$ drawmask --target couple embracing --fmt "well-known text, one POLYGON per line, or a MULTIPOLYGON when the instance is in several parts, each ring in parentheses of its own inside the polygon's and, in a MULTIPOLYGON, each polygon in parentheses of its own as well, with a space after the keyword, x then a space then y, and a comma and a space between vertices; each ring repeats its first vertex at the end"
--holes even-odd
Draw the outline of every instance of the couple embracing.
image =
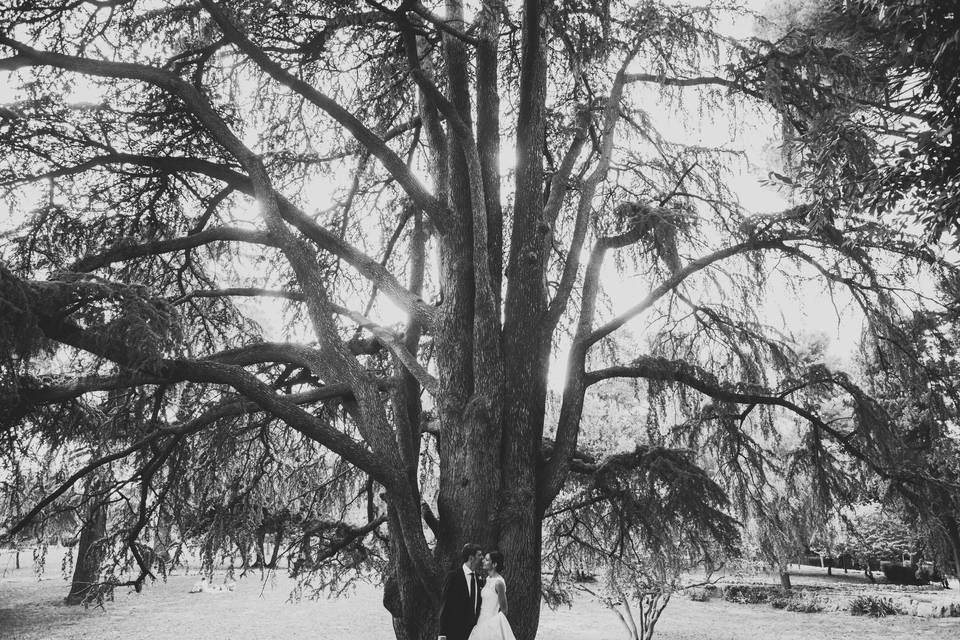
POLYGON ((503 567, 503 555, 497 551, 486 553, 477 544, 466 544, 461 551, 462 564, 447 574, 443 586, 439 628, 440 640, 516 640, 505 616, 507 606, 505 582, 501 574, 503 567))

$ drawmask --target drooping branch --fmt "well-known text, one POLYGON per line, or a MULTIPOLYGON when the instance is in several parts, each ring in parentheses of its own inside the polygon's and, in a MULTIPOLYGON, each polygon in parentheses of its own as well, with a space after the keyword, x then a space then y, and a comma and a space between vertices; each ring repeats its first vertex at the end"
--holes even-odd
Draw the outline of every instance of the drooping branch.
POLYGON ((784 241, 800 237, 795 235, 786 235, 772 239, 753 239, 730 246, 689 262, 656 287, 642 300, 603 325, 589 333, 584 339, 587 344, 591 345, 614 332, 630 320, 651 307, 655 302, 674 289, 687 278, 691 275, 717 262, 739 254, 784 246, 784 241))
MULTIPOLYGON (((199 416, 174 427, 161 427, 120 451, 105 455, 91 461, 69 477, 39 502, 25 515, 0 536, 0 540, 8 540, 29 525, 36 516, 83 478, 100 467, 147 448, 160 439, 167 436, 177 436, 181 438, 197 432, 221 420, 261 410, 258 404, 242 400, 232 400, 207 410, 199 416)), ((328 387, 288 396, 289 401, 299 404, 310 404, 349 394, 349 389, 344 385, 332 385, 328 387)), ((77 396, 83 385, 75 383, 51 388, 40 392, 40 398, 46 401, 60 401, 77 396)), ((89 381, 87 385, 89 391, 121 388, 125 379, 117 376, 108 378, 104 377, 93 383, 89 381)))
POLYGON ((56 489, 43 498, 28 512, 8 529, 0 535, 0 542, 11 541, 13 537, 27 526, 48 506, 65 493, 81 479, 93 471, 109 463, 123 458, 139 450, 143 449, 163 435, 162 431, 158 431, 121 450, 98 458, 85 465, 59 485, 56 489))
POLYGON ((335 556, 341 551, 386 523, 387 515, 382 515, 362 526, 353 526, 340 522, 334 522, 314 523, 313 528, 306 531, 304 535, 318 535, 331 529, 335 531, 335 536, 326 542, 326 546, 321 549, 314 558, 314 563, 319 563, 335 556))
POLYGON ((760 90, 746 85, 746 84, 718 76, 701 76, 684 78, 667 76, 660 74, 636 73, 628 76, 630 82, 641 82, 654 83, 663 86, 690 87, 708 87, 713 86, 724 87, 733 92, 737 92, 774 107, 785 117, 796 130, 802 133, 807 130, 807 125, 789 114, 786 110, 773 102, 760 90))
POLYGON ((842 388, 852 395, 857 402, 865 401, 866 395, 842 374, 830 374, 824 371, 810 377, 805 384, 792 384, 783 391, 775 391, 759 385, 729 383, 721 381, 713 374, 700 367, 686 362, 654 357, 644 356, 627 365, 610 367, 586 373, 585 377, 587 386, 612 378, 638 378, 683 384, 717 400, 751 406, 761 405, 781 407, 804 419, 818 430, 828 435, 850 455, 866 464, 874 471, 884 477, 892 477, 890 470, 851 443, 853 433, 843 432, 825 421, 809 409, 787 398, 806 386, 832 384, 842 388))
MULTIPOLYGON (((368 330, 379 342, 394 354, 417 379, 432 396, 438 392, 436 379, 425 370, 412 353, 402 342, 399 336, 360 313, 338 305, 330 305, 335 312, 351 319, 361 328, 368 330)), ((302 293, 252 288, 226 288, 216 290, 194 291, 174 300, 173 304, 180 304, 192 298, 201 297, 249 296, 282 298, 303 303, 305 297, 302 293)))
POLYGON ((721 86, 747 95, 763 102, 767 102, 766 98, 761 92, 729 79, 717 76, 704 76, 685 78, 671 77, 663 75, 642 73, 635 73, 626 75, 627 82, 643 82, 654 83, 664 86, 691 87, 696 86, 721 86))
POLYGON ((114 153, 96 155, 72 165, 63 166, 36 174, 20 174, 11 179, 0 182, 0 186, 12 186, 77 175, 100 168, 123 164, 147 167, 163 172, 175 173, 180 172, 194 172, 206 174, 229 183, 242 180, 242 176, 232 167, 192 157, 157 157, 126 153, 112 152, 114 153))
MULTIPOLYGON (((538 507, 544 511, 561 489, 569 469, 571 457, 576 448, 583 403, 583 395, 588 385, 584 367, 587 351, 594 344, 649 308, 693 274, 721 260, 748 252, 787 246, 784 242, 809 237, 810 233, 766 229, 757 232, 747 240, 716 251, 672 270, 671 276, 658 285, 641 301, 597 329, 592 328, 599 288, 600 272, 606 252, 638 242, 650 229, 642 221, 638 221, 630 229, 618 235, 598 239, 590 255, 584 278, 580 317, 568 360, 567 379, 558 420, 555 454, 544 469, 538 491, 538 507)), ((650 215, 673 216, 673 212, 656 213, 651 209, 650 215)))
POLYGON ((84 329, 71 321, 44 313, 42 305, 36 304, 37 325, 47 338, 51 339, 111 360, 136 372, 170 381, 208 382, 230 386, 263 409, 371 475, 386 484, 386 476, 382 463, 369 449, 315 416, 305 411, 289 399, 279 395, 254 376, 238 366, 211 362, 180 360, 158 360, 135 352, 130 348, 90 329, 84 329))
MULTIPOLYGON (((183 380, 153 375, 133 375, 128 373, 121 375, 99 376, 86 376, 60 383, 25 387, 22 380, 18 391, 20 400, 24 407, 62 403, 93 392, 110 391, 147 385, 159 385, 176 383, 183 380)), ((330 383, 318 388, 299 393, 286 395, 287 399, 302 405, 339 398, 350 399, 352 394, 349 386, 341 383, 330 383)), ((251 402, 241 400, 240 405, 245 412, 259 411, 259 407, 251 402)), ((396 381, 386 378, 379 382, 382 389, 387 390, 396 381)), ((241 362, 233 362, 238 366, 242 366, 241 362)))
POLYGON ((179 361, 165 364, 165 369, 173 375, 195 382, 209 382, 229 385, 267 412, 279 418, 298 431, 324 446, 384 484, 388 483, 389 479, 380 459, 373 454, 367 447, 332 427, 312 414, 303 410, 287 397, 275 393, 252 375, 239 368, 212 363, 202 363, 179 361))
POLYGON ((75 262, 68 270, 76 272, 89 272, 114 263, 141 257, 156 255, 195 248, 217 242, 240 242, 277 247, 278 245, 268 232, 234 227, 217 227, 182 237, 163 240, 157 240, 141 243, 119 243, 102 253, 86 256, 75 262))
MULTIPOLYGON (((135 386, 161 384, 167 381, 157 376, 133 376, 129 375, 89 376, 83 376, 67 381, 51 384, 40 384, 36 382, 53 376, 40 375, 35 378, 19 379, 16 384, 18 396, 25 406, 42 405, 68 401, 89 393, 113 390, 135 386)), ((4 403, 9 408, 11 400, 7 399, 4 403)))

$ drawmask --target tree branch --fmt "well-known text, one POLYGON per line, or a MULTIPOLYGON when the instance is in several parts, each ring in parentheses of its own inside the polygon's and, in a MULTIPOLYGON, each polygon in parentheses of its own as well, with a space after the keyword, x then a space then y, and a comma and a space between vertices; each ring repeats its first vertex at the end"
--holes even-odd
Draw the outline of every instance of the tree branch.
POLYGON ((101 253, 83 257, 68 268, 71 272, 89 272, 116 262, 188 249, 217 242, 242 242, 277 247, 277 243, 268 232, 234 227, 217 227, 182 237, 165 240, 156 240, 138 244, 130 244, 122 242, 101 253))
POLYGON ((474 37, 463 31, 452 26, 452 24, 462 24, 462 20, 447 20, 438 15, 423 5, 423 3, 418 0, 412 3, 411 10, 425 21, 437 27, 437 29, 445 33, 474 46, 478 46, 483 42, 478 38, 474 37))
POLYGON ((279 396, 254 376, 237 366, 213 362, 178 360, 156 360, 134 352, 127 346, 115 343, 91 330, 82 328, 67 320, 43 314, 38 305, 38 326, 48 338, 111 360, 136 372, 170 381, 210 382, 230 386, 263 409, 282 420, 293 428, 339 455, 355 466, 376 478, 383 484, 387 484, 387 474, 381 462, 369 449, 298 406, 287 397, 279 396))
POLYGON ((437 229, 442 231, 448 213, 445 206, 429 193, 400 158, 387 146, 385 142, 339 104, 306 82, 294 76, 284 69, 238 29, 217 3, 210 0, 200 0, 200 4, 205 8, 220 28, 226 38, 232 42, 264 71, 282 85, 294 91, 324 111, 345 128, 367 149, 376 157, 416 204, 429 216, 437 229))
POLYGON ((329 529, 332 524, 339 536, 329 542, 328 546, 320 551, 314 559, 315 564, 324 561, 334 556, 354 542, 383 525, 387 520, 387 515, 382 515, 362 526, 358 527, 347 525, 341 522, 318 524, 312 530, 305 533, 305 535, 316 534, 329 529))
MULTIPOLYGON (((461 151, 466 170, 469 187, 469 201, 472 220, 472 249, 474 309, 473 328, 474 353, 473 365, 478 388, 498 383, 503 367, 498 358, 490 357, 499 343, 499 327, 498 292, 494 292, 494 279, 491 274, 490 245, 488 234, 488 216, 483 178, 483 167, 472 130, 454 104, 448 100, 420 68, 416 45, 409 23, 406 23, 405 42, 408 61, 411 67, 411 76, 432 106, 445 116, 461 151)), ((448 48, 456 49, 453 43, 448 43, 448 48)))
POLYGON ((687 78, 678 78, 655 74, 638 73, 627 75, 625 79, 628 83, 639 82, 655 83, 664 86, 690 87, 697 86, 722 86, 734 91, 742 93, 763 102, 769 102, 762 93, 731 80, 717 76, 706 76, 687 78))
POLYGON ((664 295, 676 287, 689 276, 723 259, 746 252, 784 246, 784 240, 795 238, 786 237, 771 239, 752 239, 720 250, 692 261, 683 266, 650 292, 643 300, 587 335, 584 339, 587 344, 591 345, 614 332, 630 320, 649 308, 664 295))
MULTIPOLYGON (((181 100, 217 143, 238 159, 249 174, 255 196, 261 203, 261 215, 293 268, 303 289, 310 292, 307 302, 309 315, 325 356, 311 363, 311 369, 332 377, 340 377, 352 386, 360 412, 357 427, 377 457, 357 442, 341 433, 318 428, 311 415, 278 399, 257 380, 245 372, 211 363, 194 364, 183 371, 204 381, 230 384, 297 429, 303 431, 370 474, 390 490, 399 505, 404 538, 424 587, 432 597, 436 595, 436 568, 422 531, 418 507, 401 472, 396 447, 379 394, 355 359, 341 344, 331 316, 324 277, 312 248, 295 238, 283 225, 280 200, 261 161, 242 142, 213 108, 204 94, 177 76, 146 65, 92 60, 37 50, 1 35, 0 44, 10 46, 33 63, 104 77, 125 78, 149 82, 181 100)), ((48 317, 45 329, 61 334, 60 340, 87 349, 98 346, 75 325, 65 326, 48 317)), ((111 359, 133 365, 116 345, 109 349, 111 359)), ((213 13, 222 16, 209 0, 200 0, 213 13)), ((426 205, 436 214, 435 201, 426 205)), ((257 49, 246 41, 255 54, 257 49)))
MULTIPOLYGON (((39 513, 67 491, 78 481, 96 469, 111 462, 118 460, 147 447, 160 438, 169 435, 182 437, 195 433, 219 420, 252 412, 259 411, 260 407, 252 402, 242 402, 230 401, 208 410, 199 416, 176 427, 162 427, 120 451, 100 457, 85 465, 39 502, 23 517, 0 536, 0 541, 9 540, 31 522, 39 513)), ((333 386, 288 396, 289 400, 298 404, 308 404, 332 398, 350 392, 346 385, 341 385, 337 390, 333 386)), ((98 382, 86 385, 88 391, 114 389, 123 386, 124 377, 117 376, 109 378, 100 378, 98 382), (114 385, 107 385, 108 379, 118 383, 114 385)), ((55 401, 66 399, 66 394, 72 394, 81 390, 84 384, 78 383, 56 389, 51 388, 46 397, 55 401)))
MULTIPOLYGON (((679 383, 694 389, 717 400, 739 404, 777 406, 784 408, 803 418, 817 429, 831 436, 847 453, 866 464, 883 477, 890 477, 889 471, 883 469, 862 451, 850 443, 850 434, 844 433, 829 425, 811 411, 789 400, 785 396, 800 390, 802 386, 792 385, 784 392, 779 393, 758 385, 723 383, 716 376, 702 368, 683 361, 676 361, 653 357, 640 357, 630 365, 616 366, 588 372, 585 377, 588 386, 611 378, 628 377, 679 383)), ((858 400, 863 396, 849 381, 830 375, 811 379, 805 386, 828 383, 836 385, 846 390, 858 400)))
POLYGON ((263 297, 284 299, 296 302, 304 302, 304 296, 301 292, 277 290, 251 287, 227 287, 229 288, 191 291, 183 295, 171 300, 171 304, 178 305, 183 304, 193 299, 197 298, 240 297, 263 297))
MULTIPOLYGON (((415 316, 427 327, 432 327, 435 314, 434 309, 402 286, 384 266, 320 225, 283 196, 276 194, 280 215, 319 247, 343 259, 365 277, 372 281, 396 303, 415 316)), ((45 178, 72 175, 95 168, 115 164, 130 164, 150 167, 166 172, 187 172, 203 174, 226 183, 238 191, 252 197, 256 195, 250 178, 229 165, 191 157, 155 157, 135 154, 113 153, 91 158, 72 167, 65 167, 34 176, 18 178, 22 182, 45 178)), ((176 83, 179 79, 159 69, 123 63, 108 63, 31 50, 37 59, 31 63, 46 64, 93 75, 115 76, 148 81, 163 87, 162 82, 176 83)), ((279 242, 274 239, 271 245, 279 247, 279 242)), ((7 44, 1 35, 0 44, 7 44)))
MULTIPOLYGON (((580 194, 573 234, 567 254, 567 258, 556 294, 549 305, 547 313, 548 330, 552 331, 563 314, 576 281, 580 263, 580 256, 586 237, 588 224, 594 196, 599 185, 607 176, 614 146, 616 128, 620 115, 620 103, 625 83, 626 69, 635 54, 635 49, 626 57, 616 75, 605 105, 598 164, 585 181, 580 194)), ((559 208, 561 202, 553 200, 553 192, 547 205, 559 208)), ((569 162, 572 171, 573 158, 565 158, 564 162, 569 162)), ((557 196, 562 199, 563 190, 557 196)))

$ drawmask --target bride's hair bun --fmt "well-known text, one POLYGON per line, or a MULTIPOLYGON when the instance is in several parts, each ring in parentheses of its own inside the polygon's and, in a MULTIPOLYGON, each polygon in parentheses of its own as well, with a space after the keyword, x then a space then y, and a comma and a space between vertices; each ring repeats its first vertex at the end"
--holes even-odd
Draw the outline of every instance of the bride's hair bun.
POLYGON ((498 572, 502 572, 504 568, 504 558, 502 553, 497 550, 493 550, 488 553, 490 559, 494 566, 498 572))

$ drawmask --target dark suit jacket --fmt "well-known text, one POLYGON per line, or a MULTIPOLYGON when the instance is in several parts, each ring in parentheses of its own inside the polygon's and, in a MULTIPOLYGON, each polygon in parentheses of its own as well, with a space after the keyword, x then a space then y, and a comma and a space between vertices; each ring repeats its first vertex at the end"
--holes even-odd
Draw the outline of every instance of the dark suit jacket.
POLYGON ((479 614, 480 606, 480 597, 479 592, 482 587, 478 579, 477 590, 477 603, 475 609, 471 601, 466 579, 462 567, 458 566, 446 575, 443 586, 439 625, 439 634, 447 636, 448 640, 467 640, 471 631, 475 625, 479 614))

